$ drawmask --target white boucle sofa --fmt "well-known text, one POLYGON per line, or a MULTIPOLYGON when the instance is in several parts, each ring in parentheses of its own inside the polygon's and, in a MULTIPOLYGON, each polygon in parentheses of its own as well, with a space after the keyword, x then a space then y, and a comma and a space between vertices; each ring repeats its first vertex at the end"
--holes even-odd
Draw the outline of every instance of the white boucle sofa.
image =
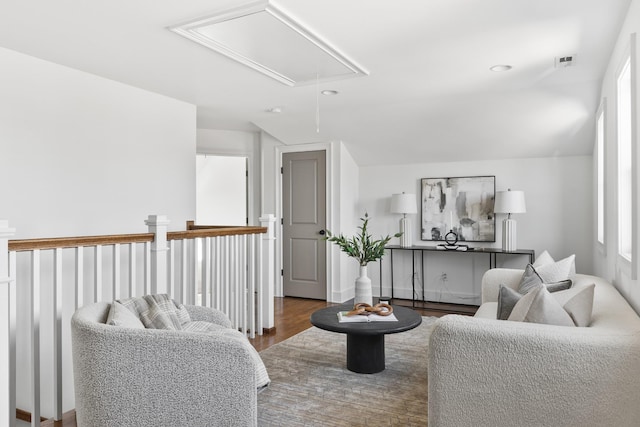
POLYGON ((573 285, 595 283, 594 304, 590 327, 569 327, 496 320, 498 285, 503 284, 516 289, 523 270, 495 269, 484 274, 482 285, 482 304, 475 317, 452 315, 444 316, 435 323, 429 342, 428 367, 428 413, 429 427, 574 426, 614 427, 640 426, 640 317, 611 284, 599 277, 577 274, 573 285))

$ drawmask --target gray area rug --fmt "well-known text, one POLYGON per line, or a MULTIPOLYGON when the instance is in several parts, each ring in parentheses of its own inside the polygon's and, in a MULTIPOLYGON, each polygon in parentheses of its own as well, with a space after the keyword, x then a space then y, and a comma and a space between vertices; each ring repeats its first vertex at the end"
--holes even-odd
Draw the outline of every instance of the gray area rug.
POLYGON ((427 426, 427 346, 431 328, 437 317, 423 317, 422 325, 410 331, 385 336, 386 370, 377 374, 356 374, 346 369, 346 336, 313 327, 265 350, 260 353, 273 383, 258 396, 258 426, 427 426))

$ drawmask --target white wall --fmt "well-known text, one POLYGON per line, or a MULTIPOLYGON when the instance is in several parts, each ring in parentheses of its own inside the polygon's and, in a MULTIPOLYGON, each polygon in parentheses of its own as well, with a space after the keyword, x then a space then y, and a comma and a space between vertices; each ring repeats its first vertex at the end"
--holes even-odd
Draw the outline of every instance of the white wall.
MULTIPOLYGON (((525 191, 527 213, 512 216, 517 220, 518 248, 535 250, 537 255, 547 249, 555 259, 559 259, 575 253, 577 270, 582 273, 592 273, 592 201, 592 158, 588 156, 445 163, 430 163, 394 166, 369 166, 360 168, 359 214, 369 213, 371 217, 371 229, 375 236, 398 233, 400 216, 389 212, 391 194, 400 192, 415 193, 420 213, 420 178, 492 175, 496 176, 496 191, 511 189, 525 191)), ((451 254, 425 253, 426 288, 432 292, 426 295, 432 299, 470 304, 479 302, 481 276, 489 266, 488 254, 451 254), (444 272, 447 277, 446 281, 441 277, 444 272)), ((394 296, 411 297, 411 257, 395 252, 394 296)), ((420 214, 410 216, 414 245, 434 246, 434 242, 420 240, 420 214)), ((497 265, 522 269, 529 257, 499 256, 497 265)), ((496 243, 469 243, 470 246, 500 248, 502 235, 501 225, 504 215, 498 215, 496 222, 496 243)), ((383 261, 383 293, 389 293, 389 255, 383 261)), ((379 265, 371 265, 370 270, 375 296, 379 282, 379 265)), ((398 244, 397 239, 393 239, 391 244, 398 244)), ((419 260, 416 265, 419 271, 419 260)))
POLYGON ((17 238, 136 232, 146 232, 144 220, 148 214, 165 214, 172 220, 171 229, 184 229, 184 221, 194 215, 195 113, 195 106, 4 49, 0 49, 0 181, 3 185, 0 217, 9 220, 11 226, 17 228, 17 238))
POLYGON ((196 149, 198 154, 209 154, 227 156, 240 156, 248 158, 249 168, 249 182, 248 186, 249 202, 248 210, 249 216, 249 225, 259 225, 258 217, 263 213, 275 213, 272 211, 263 211, 261 207, 260 194, 259 192, 261 187, 260 134, 255 132, 207 129, 197 129, 197 147, 196 149))
MULTIPOLYGON (((195 146, 196 110, 194 106, 89 74, 0 48, 0 182, 2 186, 0 216, 17 229, 16 238, 132 233, 147 232, 144 221, 148 214, 166 214, 171 221, 170 229, 183 230, 187 220, 195 217, 195 146)), ((18 284, 18 407, 30 411, 29 382, 26 334, 27 287, 18 284)), ((66 281, 63 288, 64 410, 74 408, 68 323, 73 307, 73 281, 66 281)), ((42 350, 51 351, 51 287, 44 286, 42 292, 42 350)), ((42 370, 43 415, 52 416, 52 403, 49 398, 52 388, 51 356, 44 354, 42 370)))
MULTIPOLYGON (((335 184, 335 190, 336 198, 339 202, 339 210, 337 214, 340 220, 334 226, 334 231, 352 235, 357 232, 360 215, 358 211, 359 168, 344 144, 339 144, 339 180, 335 184)), ((355 279, 359 274, 358 264, 354 259, 347 256, 332 244, 330 250, 333 257, 337 251, 340 268, 338 278, 333 285, 332 301, 343 302, 355 296, 355 279)))
MULTIPOLYGON (((640 312, 640 281, 631 279, 629 266, 617 256, 617 170, 616 129, 617 125, 616 110, 616 88, 617 70, 621 63, 628 53, 631 33, 640 33, 640 0, 632 0, 625 22, 622 27, 603 80, 602 86, 601 97, 606 98, 605 149, 605 247, 597 243, 595 237, 590 243, 594 250, 594 261, 596 274, 611 280, 637 311, 640 312)), ((640 129, 640 111, 637 110, 634 119, 636 129, 640 129)), ((636 217, 632 218, 633 223, 637 226, 640 220, 640 214, 637 209, 636 217)), ((640 83, 640 63, 635 71, 636 81, 640 83)), ((636 86, 636 99, 640 102, 640 92, 636 86)), ((596 198, 597 186, 593 185, 593 198, 596 198)), ((594 178, 596 175, 596 162, 592 165, 594 178)), ((595 216, 591 227, 595 230, 597 225, 595 216)), ((636 157, 636 168, 640 167, 640 160, 636 157)), ((638 145, 638 134, 633 144, 638 145)), ((593 211, 597 209, 594 204, 593 211)))

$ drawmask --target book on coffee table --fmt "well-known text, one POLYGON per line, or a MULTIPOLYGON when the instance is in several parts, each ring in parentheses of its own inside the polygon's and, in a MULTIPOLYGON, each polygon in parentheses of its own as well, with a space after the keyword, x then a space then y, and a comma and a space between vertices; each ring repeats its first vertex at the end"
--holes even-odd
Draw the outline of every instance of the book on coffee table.
POLYGON ((337 313, 339 322, 341 323, 345 323, 349 322, 353 323, 360 322, 393 322, 398 320, 392 312, 390 315, 383 316, 375 314, 363 315, 357 315, 347 316, 348 311, 341 311, 337 313))

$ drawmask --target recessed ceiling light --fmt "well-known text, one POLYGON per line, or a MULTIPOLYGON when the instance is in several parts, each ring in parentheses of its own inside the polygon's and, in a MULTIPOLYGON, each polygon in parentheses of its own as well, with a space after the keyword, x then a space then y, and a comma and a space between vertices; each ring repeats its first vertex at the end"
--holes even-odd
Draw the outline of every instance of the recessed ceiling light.
POLYGON ((330 96, 337 95, 339 92, 335 90, 325 90, 321 91, 322 96, 323 95, 330 96))
POLYGON ((265 111, 267 112, 277 114, 277 113, 281 113, 283 109, 281 109, 283 108, 278 106, 276 107, 269 108, 265 111))
POLYGON ((495 65, 491 67, 490 66, 490 70, 496 72, 501 72, 511 70, 513 67, 510 65, 495 65))

